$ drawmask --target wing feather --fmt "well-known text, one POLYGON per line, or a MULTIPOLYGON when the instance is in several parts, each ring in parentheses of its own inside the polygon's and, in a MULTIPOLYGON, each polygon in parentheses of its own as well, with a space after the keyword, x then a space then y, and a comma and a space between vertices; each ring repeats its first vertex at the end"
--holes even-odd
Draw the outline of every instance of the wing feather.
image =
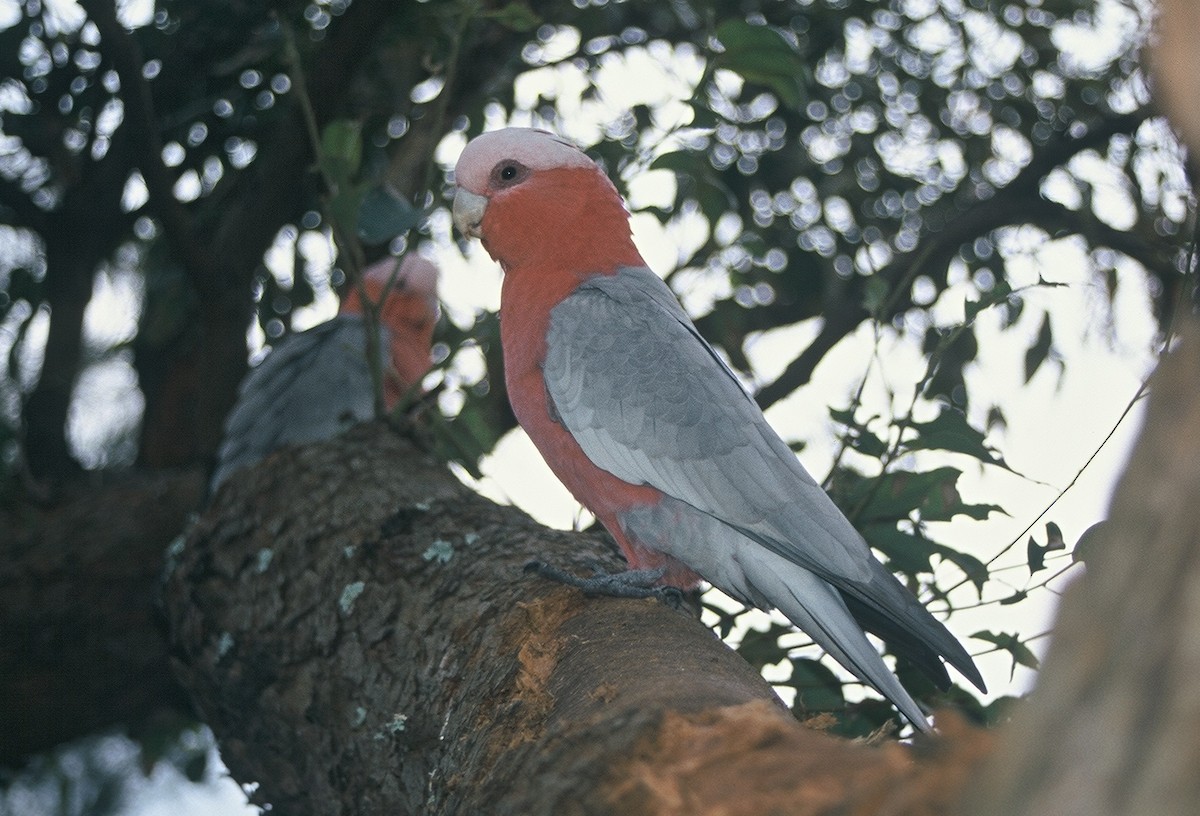
MULTIPOLYGON (((365 353, 365 328, 359 315, 341 315, 304 332, 290 335, 246 375, 240 387, 238 399, 228 418, 210 486, 211 493, 237 469, 253 464, 280 447, 329 439, 352 425, 374 417, 374 392, 365 353)), ((387 347, 386 331, 382 331, 383 348, 387 347)))
POLYGON ((860 537, 767 423, 760 410, 712 348, 702 339, 663 282, 646 269, 627 269, 617 275, 592 278, 553 309, 544 370, 546 387, 562 420, 595 464, 634 484, 650 484, 739 529, 770 539, 783 555, 824 576, 851 580, 870 578, 870 556, 860 537), (623 354, 608 353, 602 338, 624 337, 623 354), (789 543, 798 533, 803 549, 789 543))

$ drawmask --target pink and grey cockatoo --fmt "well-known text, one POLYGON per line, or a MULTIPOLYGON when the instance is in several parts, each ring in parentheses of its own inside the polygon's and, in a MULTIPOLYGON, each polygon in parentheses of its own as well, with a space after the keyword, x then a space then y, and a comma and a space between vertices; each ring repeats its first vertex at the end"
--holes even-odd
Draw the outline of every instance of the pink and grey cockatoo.
MULTIPOLYGON (((609 177, 577 147, 543 130, 512 128, 483 134, 466 145, 455 169, 454 221, 464 234, 478 238, 503 268, 500 326, 508 391, 515 415, 556 475, 614 536, 631 567, 629 577, 687 589, 704 579, 743 602, 765 609, 776 608, 852 673, 884 695, 921 730, 930 728, 925 716, 863 632, 878 634, 945 688, 950 682, 942 657, 982 690, 985 685, 972 659, 953 635, 873 556, 869 546, 766 421, 761 410, 698 331, 662 279, 649 270, 632 242, 627 210, 609 177)), ((613 586, 597 579, 580 579, 581 587, 613 586)))
MULTIPOLYGON (((310 443, 331 438, 351 426, 375 417, 374 389, 366 351, 366 330, 360 293, 353 288, 344 299, 338 316, 306 331, 293 334, 280 343, 242 380, 237 401, 229 415, 210 486, 211 493, 236 470, 251 464, 282 446, 310 443)), ((388 257, 363 270, 363 287, 373 302, 382 302, 379 313, 385 407, 389 410, 429 371, 432 332, 437 318, 437 270, 431 262, 412 251, 401 260, 388 257), (395 270, 393 288, 384 291, 395 270)))

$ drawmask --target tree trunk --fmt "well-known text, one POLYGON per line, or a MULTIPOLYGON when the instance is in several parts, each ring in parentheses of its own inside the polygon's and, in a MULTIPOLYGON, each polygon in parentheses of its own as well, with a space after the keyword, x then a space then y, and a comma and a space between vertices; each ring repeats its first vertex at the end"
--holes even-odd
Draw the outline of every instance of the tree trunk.
POLYGON ((81 367, 84 312, 92 296, 96 259, 80 253, 74 243, 75 235, 46 236, 46 300, 50 307, 50 318, 41 371, 37 384, 26 400, 22 410, 25 419, 24 440, 25 455, 30 472, 38 480, 62 480, 82 470, 71 452, 67 434, 70 402, 81 367))
POLYGON ((78 165, 58 172, 80 176, 75 184, 67 185, 57 208, 40 219, 36 228, 46 248, 45 302, 51 312, 40 376, 21 411, 25 426, 24 453, 31 473, 36 479, 57 482, 80 472, 80 467, 70 450, 67 433, 71 400, 84 357, 83 328, 85 311, 91 299, 97 268, 125 236, 133 217, 120 208, 121 197, 130 168, 128 136, 118 129, 102 159, 93 162, 85 154, 69 159, 78 165))
POLYGON ((799 726, 758 674, 691 616, 655 601, 585 599, 579 592, 524 573, 522 566, 534 556, 583 572, 591 560, 616 569, 622 561, 604 536, 546 530, 517 510, 481 499, 398 436, 368 425, 330 443, 283 453, 230 481, 195 527, 168 580, 166 596, 181 677, 221 742, 223 757, 238 780, 260 782, 255 798, 288 813, 823 813, 834 803, 846 813, 871 812, 882 801, 932 801, 913 793, 931 776, 961 778, 981 750, 935 752, 939 760, 917 767, 899 745, 880 750, 848 743, 799 726))
POLYGON ((1106 816, 1192 816, 1200 806, 1200 551, 1200 394, 1200 328, 1191 324, 1179 345, 1151 380, 1151 397, 1140 442, 1115 494, 1110 515, 1089 556, 1086 575, 1071 587, 1061 606, 1052 645, 1034 692, 1007 729, 982 786, 971 794, 963 811, 988 816, 1035 814, 1106 816))

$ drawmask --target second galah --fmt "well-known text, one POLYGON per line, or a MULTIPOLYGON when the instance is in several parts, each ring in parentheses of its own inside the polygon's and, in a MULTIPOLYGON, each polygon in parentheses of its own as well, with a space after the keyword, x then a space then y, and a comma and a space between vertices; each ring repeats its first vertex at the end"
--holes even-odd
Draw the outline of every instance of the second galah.
MULTIPOLYGON (((212 493, 235 471, 260 460, 281 447, 325 440, 360 422, 375 417, 374 382, 368 362, 366 325, 362 315, 364 308, 358 289, 352 289, 342 302, 339 314, 329 321, 285 338, 242 380, 237 401, 227 419, 209 489, 212 493)), ((379 327, 384 405, 390 411, 407 391, 416 385, 429 370, 432 335, 437 316, 437 270, 434 264, 412 251, 401 260, 389 256, 364 269, 362 284, 368 298, 379 304, 379 327)))
POLYGON ((464 234, 478 238, 504 271, 500 317, 507 388, 515 415, 557 476, 614 536, 633 569, 685 590, 704 579, 747 604, 779 610, 852 673, 887 697, 921 730, 930 728, 925 716, 863 632, 875 632, 944 687, 950 683, 942 657, 982 690, 984 685, 976 666, 956 638, 874 557, 868 545, 767 422, 760 409, 697 330, 663 280, 648 268, 633 243, 624 202, 605 173, 577 147, 543 130, 512 128, 480 135, 466 146, 456 166, 455 223, 464 234))

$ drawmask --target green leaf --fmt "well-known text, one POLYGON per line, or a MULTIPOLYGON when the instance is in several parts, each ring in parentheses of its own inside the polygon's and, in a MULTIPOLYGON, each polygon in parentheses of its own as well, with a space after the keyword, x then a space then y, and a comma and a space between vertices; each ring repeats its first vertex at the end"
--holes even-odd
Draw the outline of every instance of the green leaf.
POLYGON ((357 215, 357 229, 359 237, 367 244, 384 244, 418 225, 426 214, 403 198, 395 195, 383 186, 376 186, 367 191, 362 198, 357 215))
POLYGON ((753 629, 748 630, 736 650, 739 655, 758 670, 769 664, 777 663, 786 656, 786 650, 779 646, 778 641, 780 636, 791 632, 791 628, 775 623, 771 623, 768 629, 764 631, 753 629))
POLYGON ((919 472, 902 470, 890 471, 872 479, 864 479, 850 488, 845 499, 847 506, 862 508, 855 516, 864 523, 910 519, 915 511, 923 521, 948 521, 958 514, 984 520, 994 511, 1004 512, 997 505, 965 504, 955 485, 962 471, 949 465, 928 471, 919 472))
POLYGON ((693 177, 709 171, 711 167, 701 154, 685 151, 675 151, 658 155, 650 164, 648 169, 661 169, 670 170, 693 177))
POLYGON ((1046 549, 1037 544, 1034 538, 1031 535, 1027 544, 1027 564, 1031 575, 1045 568, 1045 557, 1046 549))
POLYGON ((967 300, 964 305, 965 315, 965 323, 969 324, 983 311, 1005 301, 1012 292, 1011 286, 1006 279, 1001 277, 997 279, 992 288, 982 294, 981 298, 977 301, 967 300))
POLYGON ((890 569, 913 576, 932 573, 933 569, 932 556, 937 556, 958 566, 979 591, 989 578, 988 566, 976 557, 931 540, 919 533, 906 532, 895 527, 880 524, 866 527, 862 532, 869 545, 883 553, 890 569))
POLYGON ((729 636, 737 622, 738 617, 746 611, 745 608, 739 612, 732 612, 720 606, 706 601, 707 595, 701 595, 700 602, 703 609, 718 618, 715 626, 718 636, 725 641, 729 636))
POLYGON ((736 207, 737 203, 730 192, 722 185, 707 180, 697 179, 694 185, 693 193, 696 201, 705 217, 711 224, 715 224, 725 213, 736 207))
POLYGON ((993 644, 1001 650, 1009 652, 1013 659, 1013 665, 1010 674, 1010 680, 1017 664, 1033 669, 1039 668, 1039 662, 1035 654, 1025 644, 1021 642, 1017 633, 995 633, 988 630, 981 630, 970 636, 993 644))
POLYGON ((922 391, 925 396, 932 399, 941 397, 948 403, 963 406, 967 405, 970 392, 967 388, 963 373, 964 367, 976 358, 978 353, 978 339, 972 331, 963 328, 941 329, 935 326, 927 330, 924 345, 925 352, 932 355, 936 364, 922 391))
POLYGON ((715 59, 716 67, 730 70, 740 75, 749 82, 765 86, 774 92, 783 104, 794 110, 801 110, 807 98, 805 82, 809 69, 795 48, 777 29, 764 25, 752 25, 741 18, 723 22, 716 30, 716 37, 724 50, 715 59))
POLYGON ((1050 355, 1052 344, 1052 333, 1049 315, 1045 314, 1036 341, 1025 353, 1025 381, 1027 384, 1050 355))
POLYGON ((854 410, 830 408, 830 414, 834 421, 844 426, 850 446, 856 451, 864 455, 882 460, 890 448, 886 441, 867 428, 870 419, 865 423, 860 423, 854 419, 854 410))
POLYGON ((1067 549, 1059 526, 1053 522, 1048 522, 1046 526, 1047 536, 1047 542, 1044 546, 1037 543, 1031 535, 1027 545, 1027 562, 1031 575, 1045 568, 1045 557, 1048 552, 1067 549))
POLYGON ((354 231, 367 189, 365 185, 344 184, 339 186, 337 193, 331 197, 327 204, 329 217, 342 229, 349 233, 354 231))
POLYGON ((319 159, 325 171, 338 186, 346 185, 355 177, 361 165, 362 153, 361 122, 341 118, 330 123, 322 130, 319 159))
POLYGON ((533 31, 541 25, 543 19, 524 3, 518 2, 510 2, 499 9, 483 13, 482 17, 490 19, 515 32, 524 33, 533 31))
POLYGON ((1047 542, 1045 546, 1046 551, 1066 550, 1066 544, 1061 530, 1057 524, 1053 522, 1046 522, 1047 542))
POLYGON ((897 521, 911 517, 914 511, 927 509, 932 517, 944 516, 946 508, 959 502, 959 494, 954 485, 961 473, 957 468, 944 467, 919 473, 908 470, 897 470, 879 475, 873 480, 866 481, 860 490, 870 491, 870 498, 858 515, 865 521, 897 521))
POLYGON ((887 302, 890 289, 888 282, 881 276, 876 275, 869 278, 866 283, 863 301, 863 306, 870 314, 878 316, 887 302))
POLYGON ((662 169, 674 171, 679 179, 677 202, 693 197, 710 223, 714 223, 725 213, 731 210, 736 211, 737 202, 730 190, 721 182, 718 175, 703 153, 694 153, 686 151, 676 151, 659 155, 651 163, 648 169, 662 169))
POLYGON ((433 439, 433 454, 443 461, 460 463, 476 480, 483 478, 478 464, 481 458, 493 449, 498 438, 479 401, 469 401, 454 419, 447 419, 437 410, 425 412, 426 422, 433 439))
POLYGON ((900 530, 893 526, 883 525, 872 525, 863 528, 861 532, 871 547, 875 548, 885 555, 890 569, 910 575, 932 572, 931 558, 936 549, 936 545, 922 536, 900 530))
POLYGON ((829 410, 830 416, 834 421, 846 426, 854 425, 856 422, 854 418, 855 414, 854 410, 850 408, 838 408, 830 406, 829 410))
POLYGON ((986 443, 984 433, 970 425, 965 414, 951 405, 943 405, 940 413, 935 419, 927 422, 910 422, 910 428, 917 433, 913 439, 905 441, 904 448, 909 451, 926 450, 942 450, 969 455, 987 464, 991 464, 1011 470, 998 453, 986 443))
POLYGON ((829 668, 819 661, 807 658, 796 658, 791 660, 793 673, 785 685, 796 689, 795 709, 806 714, 814 714, 822 712, 838 712, 846 706, 841 683, 837 677, 829 668))
POLYGON ((959 567, 980 593, 990 575, 988 567, 982 560, 964 552, 941 544, 933 543, 933 549, 936 554, 959 567))

